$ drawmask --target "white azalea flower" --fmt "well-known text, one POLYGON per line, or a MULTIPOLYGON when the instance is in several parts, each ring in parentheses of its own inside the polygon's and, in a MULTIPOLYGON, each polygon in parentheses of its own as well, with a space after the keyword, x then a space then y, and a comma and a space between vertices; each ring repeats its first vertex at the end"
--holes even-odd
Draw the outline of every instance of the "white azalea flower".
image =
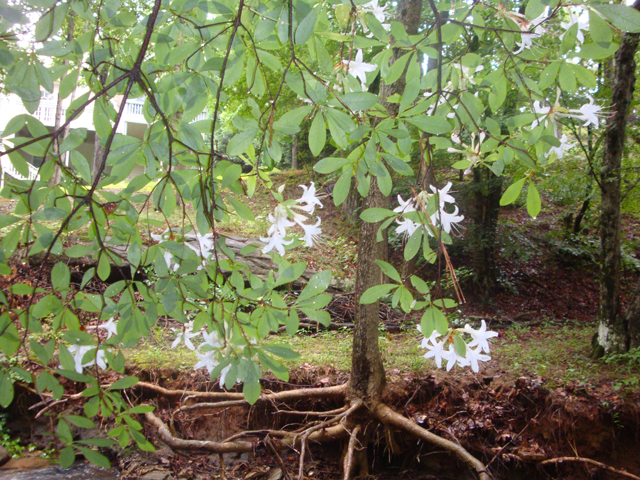
MULTIPOLYGON (((570 10, 570 22, 561 22, 560 25, 562 28, 568 31, 573 25, 578 24, 576 38, 579 43, 584 43, 584 35, 582 30, 588 31, 589 23, 587 22, 580 22, 579 17, 575 15, 573 11, 570 10)), ((567 32, 560 35, 560 39, 562 40, 567 32)))
POLYGON ((192 321, 185 324, 183 328, 178 334, 171 346, 172 349, 176 347, 182 340, 186 347, 191 350, 195 350, 195 347, 191 341, 191 339, 197 336, 201 333, 200 331, 196 332, 193 331, 193 323, 192 321))
POLYGON ((373 14, 378 21, 383 25, 386 20, 387 15, 386 12, 386 6, 378 6, 378 0, 372 0, 372 1, 361 6, 362 11, 373 14))
POLYGON ((208 345, 214 348, 222 348, 224 345, 224 341, 219 336, 217 331, 212 331, 211 333, 203 332, 202 334, 204 341, 200 346, 199 349, 204 345, 208 345))
POLYGON ((454 205, 454 212, 450 213, 444 211, 442 207, 439 207, 438 211, 431 216, 431 220, 433 224, 437 226, 439 225, 446 233, 450 233, 453 225, 460 222, 464 219, 464 216, 458 215, 458 207, 454 205))
POLYGON ((510 17, 515 20, 522 32, 521 35, 521 42, 515 42, 520 47, 512 53, 516 55, 523 52, 526 49, 532 48, 534 39, 540 38, 546 31, 542 26, 542 24, 547 18, 544 12, 542 15, 533 20, 529 21, 524 17, 510 17))
POLYGON ((596 104, 594 98, 590 95, 586 95, 589 99, 589 103, 585 104, 578 109, 568 109, 559 105, 559 92, 554 106, 543 107, 538 100, 534 102, 533 112, 543 117, 538 118, 532 123, 531 128, 534 128, 544 122, 545 128, 548 124, 549 119, 555 128, 557 117, 575 118, 584 121, 584 126, 594 125, 595 129, 599 128, 600 122, 600 117, 607 117, 602 111, 604 108, 596 104))
POLYGON ((271 237, 266 238, 260 237, 261 241, 268 244, 261 250, 265 254, 269 252, 275 248, 281 256, 285 255, 285 251, 284 246, 293 243, 293 240, 286 241, 279 231, 275 231, 271 237))
POLYGON ((192 250, 206 259, 211 256, 214 248, 214 237, 212 233, 204 235, 201 235, 198 233, 195 234, 198 244, 198 248, 190 243, 186 243, 187 247, 191 248, 192 250))
POLYGON ((491 356, 480 354, 481 350, 479 346, 476 350, 470 348, 468 344, 467 346, 465 359, 468 365, 471 365, 472 370, 475 374, 479 372, 479 367, 478 362, 482 362, 491 360, 491 356))
POLYGON ((482 130, 478 136, 479 141, 476 143, 476 132, 471 132, 471 147, 459 142, 459 145, 465 149, 457 149, 450 147, 446 150, 450 153, 461 153, 465 156, 467 161, 469 161, 469 165, 464 172, 465 175, 469 174, 474 166, 480 162, 480 152, 481 146, 486 136, 486 135, 482 130))
POLYGON ((303 229, 305 233, 304 238, 305 244, 309 247, 313 247, 314 241, 318 244, 319 236, 322 231, 320 228, 318 228, 321 223, 321 219, 319 217, 315 225, 307 225, 302 223, 298 223, 303 229))
POLYGON ((435 186, 431 185, 429 187, 434 194, 438 196, 440 206, 442 206, 446 203, 455 203, 455 199, 448 193, 452 186, 452 182, 448 182, 446 186, 439 190, 435 186))
POLYGON ((587 126, 591 124, 597 129, 599 128, 599 120, 598 116, 601 116, 602 107, 594 103, 594 99, 591 95, 587 95, 590 101, 589 103, 584 105, 577 110, 571 108, 570 110, 575 118, 585 121, 584 126, 587 126))
POLYGON ((297 199, 296 202, 302 204, 307 204, 296 207, 308 213, 309 214, 313 214, 315 205, 318 205, 321 209, 323 206, 321 202, 316 195, 316 190, 314 182, 310 182, 310 188, 303 185, 300 185, 304 192, 301 198, 297 199))
POLYGON ((209 374, 212 372, 219 363, 215 358, 216 351, 212 350, 204 353, 199 352, 201 351, 196 351, 196 354, 200 361, 196 363, 193 370, 197 370, 201 368, 206 368, 209 374))
POLYGON ((416 210, 414 200, 411 198, 409 199, 405 202, 399 194, 397 198, 399 204, 400 205, 393 210, 393 211, 399 213, 404 213, 411 212, 416 210))
POLYGON ((563 134, 560 140, 561 145, 557 147, 551 147, 549 151, 545 155, 545 157, 550 157, 551 153, 555 153, 557 159, 562 159, 565 151, 573 148, 576 144, 569 144, 567 135, 563 134))
POLYGON ((425 359, 433 357, 438 368, 442 368, 442 362, 444 351, 445 341, 441 341, 434 344, 427 344, 426 348, 429 349, 427 353, 423 355, 425 359))
POLYGON ((463 330, 466 333, 470 335, 473 339, 467 346, 468 347, 479 346, 479 351, 490 352, 488 341, 488 339, 493 338, 498 336, 498 333, 493 331, 486 331, 486 324, 485 320, 481 320, 481 326, 479 330, 474 330, 470 325, 466 324, 463 330))
POLYGON ((115 317, 111 317, 107 322, 103 324, 98 326, 97 328, 106 330, 107 334, 107 338, 109 338, 114 335, 117 335, 117 322, 115 321, 115 317))
POLYGON ((88 362, 84 363, 82 361, 85 354, 92 350, 96 350, 96 346, 72 344, 68 347, 68 351, 74 356, 75 372, 82 374, 83 372, 83 368, 95 365, 97 364, 101 369, 105 370, 107 367, 105 359, 106 352, 102 349, 98 349, 95 353, 95 357, 88 362))
POLYGON ((342 62, 346 67, 348 73, 354 77, 359 79, 362 83, 366 83, 366 73, 375 71, 377 68, 377 66, 363 62, 363 56, 362 49, 359 49, 356 54, 355 60, 343 60, 342 62))

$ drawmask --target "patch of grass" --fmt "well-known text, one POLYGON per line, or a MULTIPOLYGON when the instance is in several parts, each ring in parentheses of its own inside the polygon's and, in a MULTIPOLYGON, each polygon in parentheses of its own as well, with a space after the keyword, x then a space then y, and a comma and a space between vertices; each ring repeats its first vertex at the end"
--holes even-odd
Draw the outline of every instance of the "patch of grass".
POLYGON ((496 342, 492 355, 502 368, 516 376, 528 374, 541 376, 548 382, 550 387, 561 386, 570 383, 582 385, 610 382, 622 384, 640 373, 640 368, 636 367, 620 368, 613 365, 606 365, 602 361, 590 359, 591 341, 596 326, 589 324, 578 324, 568 323, 562 326, 548 324, 538 327, 517 326, 505 330, 501 339, 496 342))

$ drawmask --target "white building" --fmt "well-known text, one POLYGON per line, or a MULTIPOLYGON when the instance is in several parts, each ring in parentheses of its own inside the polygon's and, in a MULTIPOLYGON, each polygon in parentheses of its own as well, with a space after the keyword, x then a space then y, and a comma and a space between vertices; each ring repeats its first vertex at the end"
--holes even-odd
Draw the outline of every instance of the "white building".
MULTIPOLYGON (((144 98, 127 100, 123 116, 118 126, 117 133, 123 134, 142 139, 148 126, 143 113, 144 98)), ((93 157, 95 138, 95 129, 93 123, 93 115, 94 107, 92 102, 70 125, 71 129, 85 128, 88 132, 84 142, 78 149, 90 162, 93 157)), ((39 120, 52 132, 54 127, 58 95, 58 84, 54 84, 54 93, 43 92, 38 109, 32 115, 39 120)), ((4 130, 11 119, 18 115, 29 113, 24 106, 21 99, 16 95, 11 94, 7 96, 0 96, 0 133, 4 130)), ((25 179, 13 166, 7 155, 0 157, 0 187, 3 186, 5 174, 21 179, 25 179)), ((28 179, 32 180, 36 178, 38 168, 42 163, 43 159, 23 153, 29 165, 30 174, 28 179)), ((62 103, 62 123, 64 123, 66 110, 71 102, 71 94, 62 103)), ((124 97, 117 95, 111 100, 114 107, 118 110, 124 97)), ((206 120, 208 114, 205 110, 192 121, 206 120)), ((87 89, 79 88, 76 94, 76 98, 86 93, 87 89)), ((142 167, 133 169, 132 175, 142 174, 142 167)), ((68 166, 68 157, 65 162, 68 166)))

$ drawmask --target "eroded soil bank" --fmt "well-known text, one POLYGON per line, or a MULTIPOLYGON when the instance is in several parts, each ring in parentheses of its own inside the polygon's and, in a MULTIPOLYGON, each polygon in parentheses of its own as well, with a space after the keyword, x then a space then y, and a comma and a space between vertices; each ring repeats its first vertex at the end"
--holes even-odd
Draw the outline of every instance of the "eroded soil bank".
MULTIPOLYGON (((385 401, 418 424, 448 439, 455 439, 485 463, 495 479, 605 479, 624 478, 622 470, 640 477, 640 395, 582 386, 550 388, 542 379, 528 376, 513 379, 496 369, 479 375, 448 375, 440 371, 420 376, 390 371, 385 401), (560 457, 584 457, 614 468, 619 472, 609 471, 598 465, 581 460, 555 461, 560 457)), ((281 478, 298 478, 298 451, 284 449, 277 456, 261 441, 256 441, 254 453, 222 456, 195 452, 173 452, 161 442, 153 428, 145 424, 145 433, 159 449, 153 454, 132 449, 105 451, 124 479, 164 480, 178 478, 209 479, 213 478, 277 480, 281 478)), ((156 406, 156 414, 170 426, 174 435, 181 438, 221 441, 243 430, 294 429, 318 418, 292 413, 292 409, 299 412, 332 410, 343 406, 333 402, 308 399, 293 403, 255 407, 231 407, 188 415, 175 409, 189 400, 179 396, 168 397, 149 390, 136 388, 127 393, 134 403, 149 403, 156 406)), ((451 456, 403 433, 389 431, 374 423, 361 426, 371 432, 368 448, 371 479, 470 479, 474 476, 451 456)), ((45 415, 36 421, 28 407, 39 399, 23 395, 10 413, 9 428, 26 443, 34 443, 44 448, 49 445, 51 424, 45 415)), ((341 443, 312 445, 304 467, 305 479, 340 479, 341 443)), ((202 375, 169 369, 137 372, 141 379, 169 389, 216 390, 218 385, 206 382, 202 375)), ((346 375, 317 368, 297 371, 289 384, 269 378, 262 383, 265 390, 278 391, 305 386, 327 386, 346 382, 346 375)), ((81 405, 68 401, 56 412, 74 413, 81 405)), ((76 430, 75 435, 84 438, 101 435, 99 431, 76 430)))

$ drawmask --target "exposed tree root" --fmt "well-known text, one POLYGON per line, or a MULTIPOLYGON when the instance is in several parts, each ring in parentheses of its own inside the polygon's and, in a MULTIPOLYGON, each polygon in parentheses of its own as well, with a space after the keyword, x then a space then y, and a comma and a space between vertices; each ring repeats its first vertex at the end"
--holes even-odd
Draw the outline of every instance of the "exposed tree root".
MULTIPOLYGON (((256 446, 255 442, 237 440, 241 435, 234 435, 233 439, 220 442, 201 440, 184 440, 173 435, 167 425, 153 413, 145 413, 146 421, 156 428, 161 439, 173 450, 202 451, 221 454, 226 453, 239 453, 252 452, 256 446)), ((299 447, 302 443, 301 433, 277 430, 262 430, 251 432, 243 432, 246 436, 261 437, 264 443, 268 438, 280 440, 277 443, 273 442, 273 446, 278 450, 299 447)), ((322 443, 335 441, 343 438, 349 434, 343 424, 338 424, 310 432, 304 441, 322 443)))
POLYGON ((348 445, 347 450, 344 461, 343 468, 344 476, 344 480, 350 480, 352 473, 354 469, 354 454, 356 447, 356 443, 359 442, 358 438, 361 428, 358 424, 350 434, 350 439, 348 445))
MULTIPOLYGON (((285 402, 306 399, 311 399, 344 398, 346 394, 347 384, 337 386, 318 388, 308 388, 293 390, 288 390, 280 392, 264 394, 259 397, 256 404, 265 403, 285 402)), ((216 402, 206 402, 189 404, 181 407, 180 410, 186 412, 197 410, 215 409, 224 408, 232 406, 239 406, 248 404, 241 393, 239 399, 230 399, 224 400, 219 397, 210 397, 206 396, 207 392, 198 392, 200 395, 190 395, 184 400, 188 403, 196 398, 205 398, 220 399, 224 401, 216 402)), ((210 394, 214 394, 218 392, 210 392, 210 394)))
POLYGON ((358 399, 359 400, 354 400, 349 408, 343 412, 331 418, 309 428, 300 434, 297 435, 295 441, 300 439, 301 447, 299 466, 299 472, 298 479, 303 480, 304 474, 304 461, 308 441, 313 434, 322 431, 331 426, 339 423, 341 426, 343 421, 347 419, 349 415, 361 408, 363 404, 362 400, 358 399))
POLYGON ((385 425, 391 425, 405 430, 419 438, 453 453, 470 467, 475 470, 481 480, 491 480, 483 463, 478 460, 459 444, 452 442, 424 429, 387 406, 381 403, 378 403, 373 406, 372 411, 373 415, 385 425))
POLYGON ((622 476, 636 480, 640 480, 640 477, 632 474, 622 469, 618 469, 597 461, 588 458, 578 457, 560 457, 556 458, 545 460, 538 464, 542 466, 566 462, 583 463, 592 465, 606 470, 622 476))
POLYGON ((145 413, 145 417, 148 422, 157 428, 160 437, 171 449, 186 450, 202 450, 214 453, 228 453, 253 452, 253 443, 244 441, 224 442, 221 443, 212 441, 190 440, 180 439, 172 435, 167 425, 160 419, 152 413, 145 413))

